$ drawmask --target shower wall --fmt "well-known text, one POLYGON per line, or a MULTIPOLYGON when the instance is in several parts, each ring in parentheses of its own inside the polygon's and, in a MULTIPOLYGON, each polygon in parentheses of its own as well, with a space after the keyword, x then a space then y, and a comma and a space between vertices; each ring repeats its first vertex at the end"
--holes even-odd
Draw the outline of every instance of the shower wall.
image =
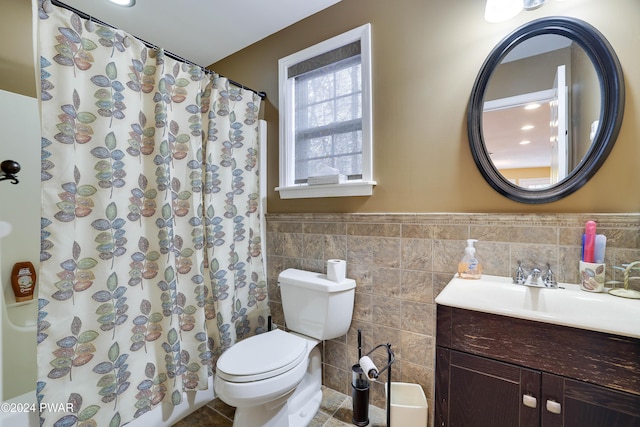
POLYGON ((7 180, 0 182, 0 220, 10 223, 13 229, 11 234, 0 240, 0 281, 3 305, 0 309, 5 311, 7 321, 2 326, 3 354, 1 355, 3 375, 3 398, 10 398, 34 389, 36 380, 35 326, 37 315, 37 295, 32 302, 16 304, 9 277, 13 266, 16 262, 31 261, 37 269, 40 249, 40 127, 37 99, 0 90, 0 115, 2 126, 2 142, 0 142, 0 162, 9 159, 17 161, 22 169, 18 175, 19 183, 14 185, 7 180))
MULTIPOLYGON (((578 283, 578 262, 581 255, 581 236, 586 220, 597 220, 599 233, 603 233, 608 237, 607 264, 607 280, 612 279, 611 266, 640 259, 640 214, 453 214, 267 214, 267 262, 270 298, 274 323, 284 324, 277 279, 279 272, 289 267, 325 272, 326 259, 339 258, 347 260, 347 276, 357 281, 354 315, 351 329, 346 336, 325 342, 323 358, 323 382, 326 386, 350 395, 351 365, 357 363, 357 329, 362 329, 365 352, 377 344, 390 342, 398 360, 393 366, 393 381, 417 383, 422 386, 429 400, 429 409, 433 407, 436 296, 456 272, 468 238, 477 238, 477 255, 483 265, 483 274, 512 276, 519 259, 528 268, 536 265, 543 268, 548 261, 561 282, 578 283)), ((372 390, 372 403, 384 408, 385 402, 383 383, 387 375, 382 375, 381 381, 374 384, 372 390)), ((374 361, 378 367, 385 365, 385 355, 381 353, 374 361)))
POLYGON ((11 223, 14 231, 11 235, 2 240, 3 256, 0 266, 2 273, 2 284, 10 287, 9 276, 14 263, 21 261, 31 261, 37 268, 40 248, 40 128, 38 104, 37 99, 0 90, 0 117, 2 121, 2 141, 0 145, 0 162, 9 159, 19 162, 22 169, 18 176, 20 182, 15 185, 7 181, 0 182, 0 220, 11 223))

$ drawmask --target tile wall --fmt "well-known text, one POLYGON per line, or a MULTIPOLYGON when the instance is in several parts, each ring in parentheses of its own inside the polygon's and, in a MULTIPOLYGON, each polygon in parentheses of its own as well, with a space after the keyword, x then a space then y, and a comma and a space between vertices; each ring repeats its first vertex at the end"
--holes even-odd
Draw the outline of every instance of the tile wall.
MULTIPOLYGON (((598 223, 598 232, 607 235, 608 245, 606 256, 607 280, 612 278, 612 266, 640 259, 640 214, 316 214, 267 214, 267 263, 270 301, 274 322, 283 326, 284 320, 277 280, 278 272, 290 267, 325 273, 326 259, 337 258, 347 260, 347 276, 357 281, 352 327, 347 335, 324 343, 323 366, 323 385, 350 395, 351 365, 357 362, 357 330, 362 329, 364 351, 380 343, 391 343, 397 358, 392 369, 392 381, 419 383, 427 396, 432 420, 434 373, 435 330, 435 298, 456 272, 468 238, 478 239, 477 254, 486 275, 512 276, 519 259, 526 268, 536 265, 543 269, 548 261, 560 282, 578 283, 578 263, 581 253, 581 237, 585 221, 592 219, 598 223)), ((385 404, 383 374, 382 381, 372 385, 372 403, 383 408, 385 404)), ((374 362, 380 367, 385 365, 386 355, 381 351, 375 353, 374 362)))

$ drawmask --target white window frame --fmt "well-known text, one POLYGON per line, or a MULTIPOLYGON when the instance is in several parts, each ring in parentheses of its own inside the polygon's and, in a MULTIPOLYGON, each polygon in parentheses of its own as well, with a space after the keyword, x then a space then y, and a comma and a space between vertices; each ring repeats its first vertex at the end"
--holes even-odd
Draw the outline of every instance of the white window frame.
POLYGON ((356 196, 370 196, 376 183, 373 179, 373 145, 372 112, 371 43, 371 24, 366 24, 352 30, 293 54, 279 60, 279 104, 280 114, 279 127, 280 167, 279 186, 274 189, 279 192, 281 199, 356 196), (295 183, 295 137, 294 114, 295 78, 288 78, 288 71, 290 67, 296 64, 357 41, 361 43, 362 114, 362 179, 356 180, 350 180, 337 184, 312 185, 295 183))

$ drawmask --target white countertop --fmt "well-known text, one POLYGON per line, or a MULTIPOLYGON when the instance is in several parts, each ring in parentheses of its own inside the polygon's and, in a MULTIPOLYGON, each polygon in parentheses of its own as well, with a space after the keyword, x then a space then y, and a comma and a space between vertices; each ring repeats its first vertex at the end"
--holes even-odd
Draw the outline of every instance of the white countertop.
POLYGON ((640 338, 640 300, 620 298, 604 293, 593 293, 582 291, 578 285, 560 283, 558 289, 540 288, 514 284, 510 277, 484 275, 478 280, 468 280, 454 277, 435 299, 436 304, 471 310, 554 324, 637 338, 640 338))

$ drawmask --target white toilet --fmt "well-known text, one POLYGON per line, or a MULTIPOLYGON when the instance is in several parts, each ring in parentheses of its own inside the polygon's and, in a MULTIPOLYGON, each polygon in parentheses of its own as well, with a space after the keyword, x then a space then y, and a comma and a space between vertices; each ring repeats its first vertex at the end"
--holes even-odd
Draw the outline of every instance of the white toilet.
POLYGON ((327 279, 327 275, 294 269, 286 269, 278 277, 286 326, 290 332, 279 329, 250 337, 236 344, 223 353, 217 362, 214 386, 216 396, 229 405, 236 407, 233 427, 306 427, 318 410, 322 397, 321 386, 322 380, 321 353, 317 345, 323 340, 332 339, 346 334, 350 326, 354 303, 355 281, 351 279, 335 282, 327 279))

